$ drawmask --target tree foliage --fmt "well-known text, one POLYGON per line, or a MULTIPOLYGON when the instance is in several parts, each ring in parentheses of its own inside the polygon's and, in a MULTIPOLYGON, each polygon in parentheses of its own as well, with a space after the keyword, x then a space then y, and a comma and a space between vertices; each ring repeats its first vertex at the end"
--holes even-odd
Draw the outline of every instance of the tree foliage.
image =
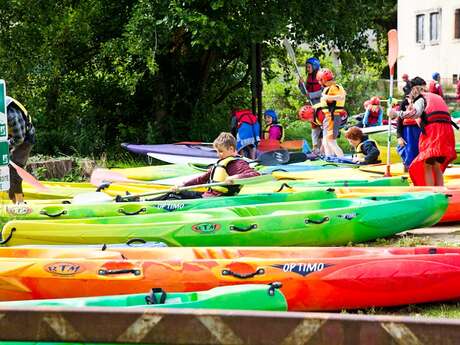
POLYGON ((381 10, 390 12, 396 1, 374 0, 337 0, 332 3, 309 0, 300 1, 198 0, 79 0, 1 0, 0 13, 2 20, 0 27, 0 69, 7 82, 10 93, 25 103, 34 117, 38 128, 38 150, 49 153, 77 151, 82 154, 96 154, 118 146, 122 141, 139 142, 169 142, 181 139, 209 140, 227 127, 229 111, 232 107, 248 107, 250 99, 250 43, 263 42, 264 73, 269 79, 275 76, 270 69, 270 62, 273 58, 286 59, 278 40, 285 36, 297 43, 306 42, 317 52, 333 47, 354 58, 343 60, 349 64, 359 63, 361 58, 381 60, 367 46, 366 30, 382 28, 381 10))

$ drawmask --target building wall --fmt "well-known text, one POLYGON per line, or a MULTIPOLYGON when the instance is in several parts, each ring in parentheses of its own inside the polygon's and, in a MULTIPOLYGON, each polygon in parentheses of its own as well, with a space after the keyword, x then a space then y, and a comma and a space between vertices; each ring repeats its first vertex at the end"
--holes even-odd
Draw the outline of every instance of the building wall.
POLYGON ((429 81, 433 72, 440 72, 443 84, 452 84, 454 74, 460 75, 460 39, 454 39, 455 25, 455 13, 456 9, 460 9, 460 0, 398 0, 398 26, 399 46, 398 69, 398 80, 401 80, 402 73, 407 73, 410 78, 420 76, 429 81), (430 42, 430 13, 438 11, 440 9, 440 17, 439 30, 440 37, 438 42, 430 42), (417 14, 425 14, 424 27, 424 43, 416 43, 416 18, 417 14))

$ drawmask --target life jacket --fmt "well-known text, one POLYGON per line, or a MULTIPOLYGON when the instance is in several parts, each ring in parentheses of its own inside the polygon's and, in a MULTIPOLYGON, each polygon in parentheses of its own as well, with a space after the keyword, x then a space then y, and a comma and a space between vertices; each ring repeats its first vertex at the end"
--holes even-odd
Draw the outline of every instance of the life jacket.
POLYGON ((431 80, 429 84, 429 88, 428 88, 430 93, 432 93, 440 95, 442 94, 441 91, 440 86, 438 82, 434 80, 431 80))
POLYGON ((284 140, 284 130, 283 126, 277 123, 273 123, 271 124, 266 126, 263 131, 263 138, 268 140, 269 138, 269 134, 271 127, 279 127, 281 132, 281 138, 278 140, 281 142, 285 141, 284 140))
POLYGON ((322 126, 324 121, 325 115, 321 108, 315 108, 314 117, 313 121, 311 121, 311 123, 317 126, 322 126))
POLYGON ((316 77, 316 73, 308 74, 306 85, 306 88, 308 92, 316 92, 321 90, 321 85, 317 79, 316 77))
POLYGON ((381 152, 381 151, 376 141, 372 139, 368 138, 360 143, 356 148, 355 151, 355 156, 359 161, 360 162, 364 162, 365 160, 365 156, 366 156, 362 150, 362 147, 364 143, 369 141, 374 143, 379 151, 381 152))
POLYGON ((6 96, 6 108, 10 107, 8 106, 13 106, 20 110, 23 119, 25 124, 25 131, 24 140, 30 143, 35 143, 35 130, 32 121, 32 119, 25 107, 20 102, 13 98, 8 96, 6 96))
MULTIPOLYGON (((210 177, 208 183, 223 182, 229 176, 227 170, 227 165, 233 161, 243 159, 238 156, 231 156, 226 158, 218 160, 212 167, 210 177)), ((238 185, 229 185, 227 186, 214 186, 209 188, 210 191, 215 191, 221 193, 225 196, 230 196, 238 194, 242 187, 238 185)))
POLYGON ((420 99, 418 98, 423 98, 425 102, 425 108, 421 116, 420 126, 423 133, 425 132, 425 127, 431 124, 436 123, 451 123, 456 129, 460 128, 452 121, 449 111, 449 108, 442 97, 436 94, 430 92, 426 93, 424 92, 413 101, 420 99))
POLYGON ((235 112, 235 116, 237 120, 237 125, 238 129, 243 123, 251 124, 249 125, 253 125, 258 121, 257 116, 254 115, 251 111, 247 109, 242 109, 244 110, 239 110, 235 112))
POLYGON ((380 107, 378 106, 371 106, 369 109, 368 124, 372 125, 378 122, 379 117, 380 107))
MULTIPOLYGON (((344 116, 348 117, 347 113, 344 107, 345 103, 345 99, 341 101, 335 101, 329 102, 321 107, 326 116, 337 116, 344 117, 344 116)), ((340 94, 345 94, 343 87, 337 84, 325 88, 323 92, 324 94, 334 96, 340 94)))
POLYGON ((408 126, 417 125, 417 121, 414 119, 409 118, 405 118, 404 120, 403 118, 403 124, 404 126, 408 126))

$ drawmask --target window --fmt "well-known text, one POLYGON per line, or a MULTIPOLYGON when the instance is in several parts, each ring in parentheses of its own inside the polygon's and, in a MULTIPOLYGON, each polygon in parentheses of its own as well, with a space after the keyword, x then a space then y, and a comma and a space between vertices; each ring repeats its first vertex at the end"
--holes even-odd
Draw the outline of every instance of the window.
POLYGON ((432 12, 434 13, 430 13, 430 41, 439 41, 439 36, 440 38, 439 31, 440 13, 438 12, 432 12))
POLYGON ((425 15, 423 14, 416 16, 416 42, 419 43, 423 42, 424 40, 424 25, 425 15))
POLYGON ((456 39, 460 39, 460 9, 456 9, 455 14, 455 23, 454 38, 456 39))

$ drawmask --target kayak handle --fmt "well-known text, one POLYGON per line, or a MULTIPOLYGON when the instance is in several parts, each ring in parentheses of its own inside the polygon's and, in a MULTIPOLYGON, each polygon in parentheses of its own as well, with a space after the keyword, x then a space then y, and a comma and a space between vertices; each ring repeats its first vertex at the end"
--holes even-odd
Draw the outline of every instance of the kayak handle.
POLYGON ((276 190, 276 192, 280 192, 283 191, 284 188, 290 189, 294 188, 292 187, 288 184, 286 183, 282 183, 282 184, 278 190, 276 190))
POLYGON ((267 291, 269 296, 274 296, 275 292, 275 290, 280 289, 282 287, 282 283, 280 282, 271 282, 273 283, 269 283, 269 286, 268 291, 267 291))
MULTIPOLYGON (((1 241, 0 240, 0 245, 3 245, 8 243, 11 239, 13 235, 13 232, 17 231, 15 230, 17 229, 13 227, 10 232, 10 233, 6 239, 1 241)), ((3 231, 4 230, 0 231, 0 235, 1 235, 3 231)))
POLYGON ((265 270, 263 268, 259 268, 254 272, 250 273, 242 274, 236 272, 230 271, 232 270, 226 269, 222 270, 222 275, 227 276, 232 276, 241 279, 246 279, 251 278, 257 275, 261 275, 265 274, 265 270))
POLYGON ((45 210, 41 210, 40 213, 41 215, 45 215, 52 218, 59 217, 59 216, 67 214, 67 210, 61 210, 60 212, 54 213, 49 213, 45 210))
POLYGON ((257 224, 252 224, 245 228, 243 228, 236 226, 232 225, 229 227, 230 231, 247 232, 258 228, 257 224))
POLYGON ((128 216, 137 215, 141 213, 146 212, 146 208, 144 207, 138 210, 133 212, 129 212, 125 210, 122 208, 119 209, 118 212, 128 216))
POLYGON ((139 269, 116 269, 112 270, 100 269, 98 272, 99 275, 103 275, 104 276, 109 275, 126 274, 131 273, 137 276, 138 276, 141 274, 141 270, 139 269))
POLYGON ((133 239, 129 239, 126 243, 126 245, 131 246, 131 245, 137 243, 144 244, 148 243, 143 239, 139 238, 131 238, 133 239))
POLYGON ((308 218, 305 219, 305 224, 321 224, 325 222, 329 221, 329 217, 327 216, 324 217, 320 220, 315 220, 308 218))

